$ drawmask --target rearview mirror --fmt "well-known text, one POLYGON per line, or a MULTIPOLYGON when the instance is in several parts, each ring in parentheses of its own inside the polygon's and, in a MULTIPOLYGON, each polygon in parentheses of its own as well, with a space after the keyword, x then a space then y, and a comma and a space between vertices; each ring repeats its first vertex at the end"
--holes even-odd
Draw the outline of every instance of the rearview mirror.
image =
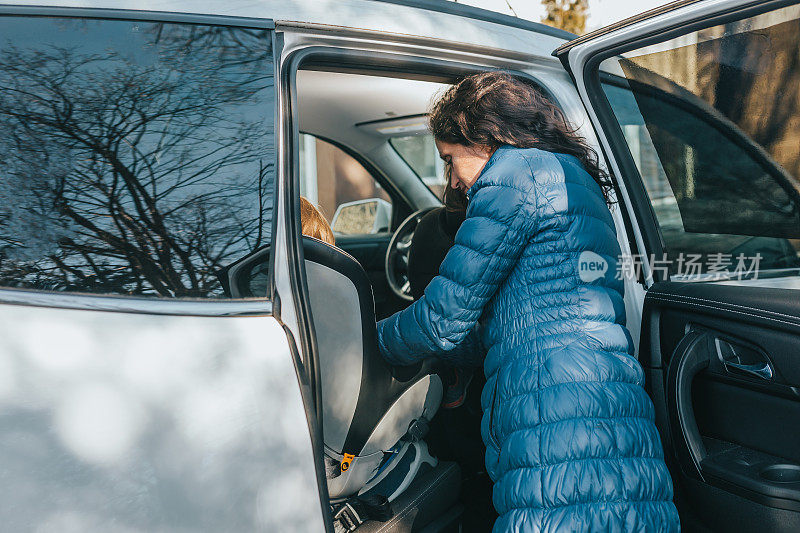
POLYGON ((390 203, 380 198, 370 198, 366 199, 343 203, 337 209, 333 217, 331 226, 335 233, 344 234, 373 234, 390 230, 392 208, 390 203))

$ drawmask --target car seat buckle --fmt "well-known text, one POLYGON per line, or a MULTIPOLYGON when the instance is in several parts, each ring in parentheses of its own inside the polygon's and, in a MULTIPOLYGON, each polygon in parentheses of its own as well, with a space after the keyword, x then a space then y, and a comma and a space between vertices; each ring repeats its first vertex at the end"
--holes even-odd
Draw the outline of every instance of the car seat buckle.
POLYGON ((429 423, 427 419, 423 417, 413 420, 410 424, 407 433, 408 438, 413 442, 418 442, 422 440, 427 434, 429 430, 429 423))
POLYGON ((364 521, 358 513, 350 503, 346 502, 335 512, 334 519, 335 531, 339 533, 340 531, 348 533, 353 531, 361 525, 364 521))

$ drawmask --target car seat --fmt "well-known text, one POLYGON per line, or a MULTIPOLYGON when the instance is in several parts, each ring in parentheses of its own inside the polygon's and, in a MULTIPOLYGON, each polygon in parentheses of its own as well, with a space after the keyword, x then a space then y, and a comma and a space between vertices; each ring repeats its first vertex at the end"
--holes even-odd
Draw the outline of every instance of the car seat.
POLYGON ((332 502, 369 491, 379 491, 391 501, 398 497, 425 465, 435 467, 436 463, 421 440, 442 399, 442 382, 426 362, 411 368, 392 368, 379 354, 372 287, 366 272, 356 260, 342 250, 310 237, 302 237, 306 279, 319 356, 323 421, 323 435, 328 491, 332 502))

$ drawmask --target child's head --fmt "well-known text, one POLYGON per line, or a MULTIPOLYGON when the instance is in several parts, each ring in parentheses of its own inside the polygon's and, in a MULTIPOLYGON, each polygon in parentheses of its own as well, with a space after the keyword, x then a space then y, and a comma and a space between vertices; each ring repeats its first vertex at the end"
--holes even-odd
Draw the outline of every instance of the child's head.
POLYGON ((335 240, 333 232, 328 222, 319 211, 305 198, 300 196, 301 210, 301 225, 303 234, 323 241, 331 245, 335 245, 335 240))

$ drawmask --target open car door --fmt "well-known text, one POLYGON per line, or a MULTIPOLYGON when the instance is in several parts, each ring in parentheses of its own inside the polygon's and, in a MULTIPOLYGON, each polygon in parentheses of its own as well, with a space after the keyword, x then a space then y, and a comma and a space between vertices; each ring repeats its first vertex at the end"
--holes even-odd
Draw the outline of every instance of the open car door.
POLYGON ((734 0, 677 2, 568 43, 554 52, 571 74, 587 109, 618 186, 618 197, 631 235, 633 255, 620 261, 623 275, 634 276, 646 287, 639 352, 676 489, 676 499, 685 529, 800 531, 800 260, 800 23, 800 6, 792 2, 749 2, 734 0))

